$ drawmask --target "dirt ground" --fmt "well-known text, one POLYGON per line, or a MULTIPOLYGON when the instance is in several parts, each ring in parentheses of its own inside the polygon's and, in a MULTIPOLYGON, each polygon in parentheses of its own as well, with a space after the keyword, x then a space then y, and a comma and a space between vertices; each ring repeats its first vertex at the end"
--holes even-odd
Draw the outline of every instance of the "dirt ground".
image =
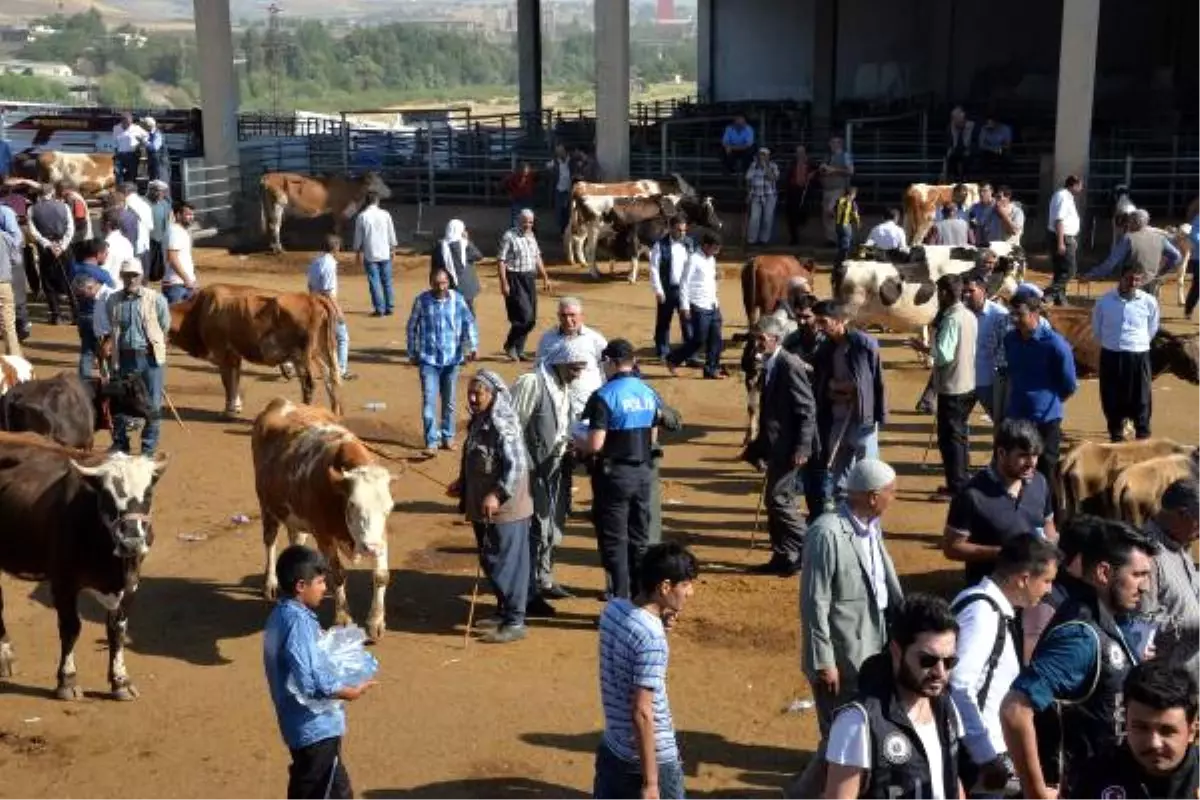
MULTIPOLYGON (((0 689, 0 796, 280 796, 286 783, 287 752, 281 743, 263 678, 260 631, 270 607, 260 598, 264 557, 253 487, 247 423, 222 421, 220 380, 211 366, 174 354, 167 373, 168 390, 187 428, 165 419, 162 446, 172 459, 155 500, 155 540, 130 621, 129 669, 143 696, 127 705, 106 700, 104 633, 98 603, 82 598, 86 622, 77 652, 80 682, 89 696, 69 705, 52 699, 58 645, 48 589, 4 577, 6 623, 19 661, 15 678, 0 689)), ((387 598, 388 635, 376 646, 381 686, 351 707, 344 756, 361 796, 577 797, 591 789, 593 752, 602 723, 597 684, 595 619, 603 582, 590 523, 573 518, 558 557, 558 576, 579 598, 558 603, 557 619, 532 622, 529 639, 510 646, 462 645, 475 568, 473 538, 442 491, 457 465, 445 454, 392 485, 398 507, 389 524, 392 578, 387 598)), ((684 416, 686 428, 669 442, 663 469, 665 535, 693 545, 705 572, 672 640, 670 694, 692 796, 772 797, 816 746, 813 712, 785 713, 792 700, 810 696, 798 664, 797 580, 745 575, 742 568, 766 559, 765 550, 749 551, 759 477, 737 459, 745 417, 740 379, 712 384, 691 373, 672 380, 657 363, 649 363, 648 378, 684 416)), ((891 416, 881 435, 884 456, 900 474, 900 500, 884 521, 888 543, 907 588, 954 592, 961 572, 943 559, 937 544, 947 507, 927 499, 942 477, 922 463, 932 421, 911 411, 926 377, 898 336, 883 336, 891 416)), ((408 455, 420 442, 418 379, 402 356, 404 317, 370 319, 365 280, 350 268, 341 286, 350 321, 352 368, 362 377, 345 388, 349 425, 390 452, 408 455), (378 413, 363 409, 370 401, 388 404, 378 413)), ((584 298, 587 322, 610 337, 625 336, 645 347, 651 336, 653 299, 645 283, 592 282, 566 267, 553 269, 557 291, 584 298)), ((302 290, 308 254, 239 257, 208 249, 197 254, 201 279, 302 290)), ((1155 433, 1194 442, 1200 437, 1197 388, 1166 377, 1155 384, 1155 433)), ((496 360, 506 326, 495 280, 489 276, 479 303, 484 364, 512 378, 520 368, 496 360)), ((38 326, 28 351, 42 375, 73 366, 75 330, 38 326)), ((1069 435, 1099 438, 1103 430, 1096 384, 1089 381, 1068 406, 1069 435)), ((266 369, 251 368, 242 383, 248 413, 278 394, 298 399, 298 387, 266 369)), ((398 285, 402 313, 424 282, 423 260, 408 259, 398 285)), ((744 324, 736 282, 727 274, 720 287, 730 333, 744 324)), ((356 569, 350 579, 352 609, 361 623, 369 601, 370 573, 356 569)), ((973 424, 973 463, 986 463, 988 426, 973 424)), ((1170 328, 1188 328, 1172 298, 1164 303, 1170 328)), ((552 301, 542 298, 539 329, 552 325, 552 301)), ((588 504, 587 481, 580 478, 576 505, 588 504)), ((478 613, 490 614, 492 603, 485 590, 478 613)))

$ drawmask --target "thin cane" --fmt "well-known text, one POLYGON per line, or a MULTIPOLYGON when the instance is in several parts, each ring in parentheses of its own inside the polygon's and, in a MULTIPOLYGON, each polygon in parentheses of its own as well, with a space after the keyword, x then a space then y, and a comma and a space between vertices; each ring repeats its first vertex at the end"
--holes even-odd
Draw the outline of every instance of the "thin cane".
POLYGON ((190 434, 190 430, 183 421, 180 415, 170 397, 169 393, 164 388, 162 392, 163 399, 172 413, 178 424, 186 431, 190 434))
POLYGON ((478 595, 479 584, 481 575, 481 566, 477 562, 475 578, 469 610, 468 618, 464 635, 463 648, 467 648, 470 640, 478 595))
POLYGON ((756 542, 756 536, 761 516, 765 501, 765 497, 767 486, 767 477, 765 473, 764 475, 758 501, 749 546, 749 550, 754 550, 756 542))
POLYGON ((922 459, 922 464, 927 463, 928 456, 933 444, 936 427, 936 420, 932 422, 929 435, 922 459))

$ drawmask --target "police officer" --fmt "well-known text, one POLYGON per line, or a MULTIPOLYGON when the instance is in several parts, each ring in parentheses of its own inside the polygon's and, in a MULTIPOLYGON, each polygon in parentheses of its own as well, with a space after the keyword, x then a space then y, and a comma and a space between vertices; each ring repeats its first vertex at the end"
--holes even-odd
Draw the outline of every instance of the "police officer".
POLYGON ((944 599, 914 593, 894 608, 888 649, 865 660, 860 671, 857 699, 841 708, 832 722, 826 747, 827 775, 823 796, 871 798, 955 798, 963 796, 957 770, 957 753, 963 732, 961 719, 947 690, 950 673, 956 663, 957 621, 944 599))
POLYGON ((1026 798, 1055 798, 1055 786, 1077 780, 1086 761, 1099 752, 1116 745, 1121 735, 1121 687, 1130 669, 1145 655, 1131 648, 1118 624, 1118 618, 1135 610, 1147 589, 1157 545, 1124 522, 1085 516, 1076 518, 1067 529, 1082 526, 1095 528, 1083 537, 1082 580, 1075 583, 1040 641, 1028 665, 1015 680, 1000 710, 1004 737, 1026 798), (1057 764, 1049 755, 1061 748, 1063 764, 1057 764))
POLYGON ((634 373, 636 362, 633 345, 626 339, 614 339, 602 350, 602 365, 608 382, 593 394, 586 405, 583 415, 589 422, 589 433, 581 449, 592 456, 593 521, 596 530, 602 563, 609 580, 612 597, 630 598, 637 591, 632 582, 642 555, 648 546, 652 468, 652 452, 660 406, 658 395, 634 373))
POLYGON ((1079 783, 1070 787, 1070 797, 1121 800, 1128 798, 1196 798, 1200 789, 1200 760, 1195 742, 1200 723, 1197 719, 1198 703, 1196 682, 1184 666, 1156 658, 1132 669, 1124 684, 1124 709, 1126 736, 1124 743, 1114 751, 1107 751, 1086 763, 1079 783))

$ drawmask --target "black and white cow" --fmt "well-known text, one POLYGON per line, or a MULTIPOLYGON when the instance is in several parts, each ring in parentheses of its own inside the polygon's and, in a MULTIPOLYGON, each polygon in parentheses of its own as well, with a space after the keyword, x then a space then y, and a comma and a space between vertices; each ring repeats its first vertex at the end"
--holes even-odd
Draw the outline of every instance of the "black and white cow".
MULTIPOLYGON (((65 700, 80 699, 83 693, 77 684, 74 651, 82 627, 76 604, 79 591, 89 589, 107 610, 108 678, 115 699, 132 700, 138 693, 128 676, 123 655, 128 611, 139 581, 140 567, 154 540, 151 515, 153 490, 166 467, 166 459, 115 454, 102 457, 62 447, 32 434, 0 434, 0 570, 20 579, 49 582, 57 612, 61 651, 57 675, 56 697, 65 700)), ((13 675, 14 653, 0 614, 0 679, 13 675)))
POLYGON ((687 218, 691 237, 698 239, 699 232, 706 229, 719 233, 722 227, 722 222, 715 209, 712 197, 695 198, 685 197, 663 197, 657 202, 661 212, 656 214, 648 213, 629 215, 618 214, 619 207, 605 217, 605 221, 612 231, 612 257, 629 260, 631 267, 628 279, 630 283, 636 283, 640 267, 639 257, 648 255, 653 245, 668 235, 670 217, 680 212, 687 218))

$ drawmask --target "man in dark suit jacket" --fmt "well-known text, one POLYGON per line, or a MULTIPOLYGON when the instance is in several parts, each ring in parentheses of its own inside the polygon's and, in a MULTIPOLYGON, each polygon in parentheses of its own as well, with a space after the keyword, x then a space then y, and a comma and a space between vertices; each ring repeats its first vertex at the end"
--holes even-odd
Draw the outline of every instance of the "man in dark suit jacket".
POLYGON ((804 361, 781 346, 784 331, 781 323, 775 317, 763 317, 755 333, 756 348, 763 359, 765 377, 761 400, 760 423, 757 437, 748 447, 745 456, 748 461, 766 469, 766 505, 768 517, 768 530, 773 554, 769 562, 754 568, 753 572, 791 576, 799 571, 805 524, 797 506, 797 490, 799 474, 816 448, 816 407, 808 373, 810 368, 804 361))

